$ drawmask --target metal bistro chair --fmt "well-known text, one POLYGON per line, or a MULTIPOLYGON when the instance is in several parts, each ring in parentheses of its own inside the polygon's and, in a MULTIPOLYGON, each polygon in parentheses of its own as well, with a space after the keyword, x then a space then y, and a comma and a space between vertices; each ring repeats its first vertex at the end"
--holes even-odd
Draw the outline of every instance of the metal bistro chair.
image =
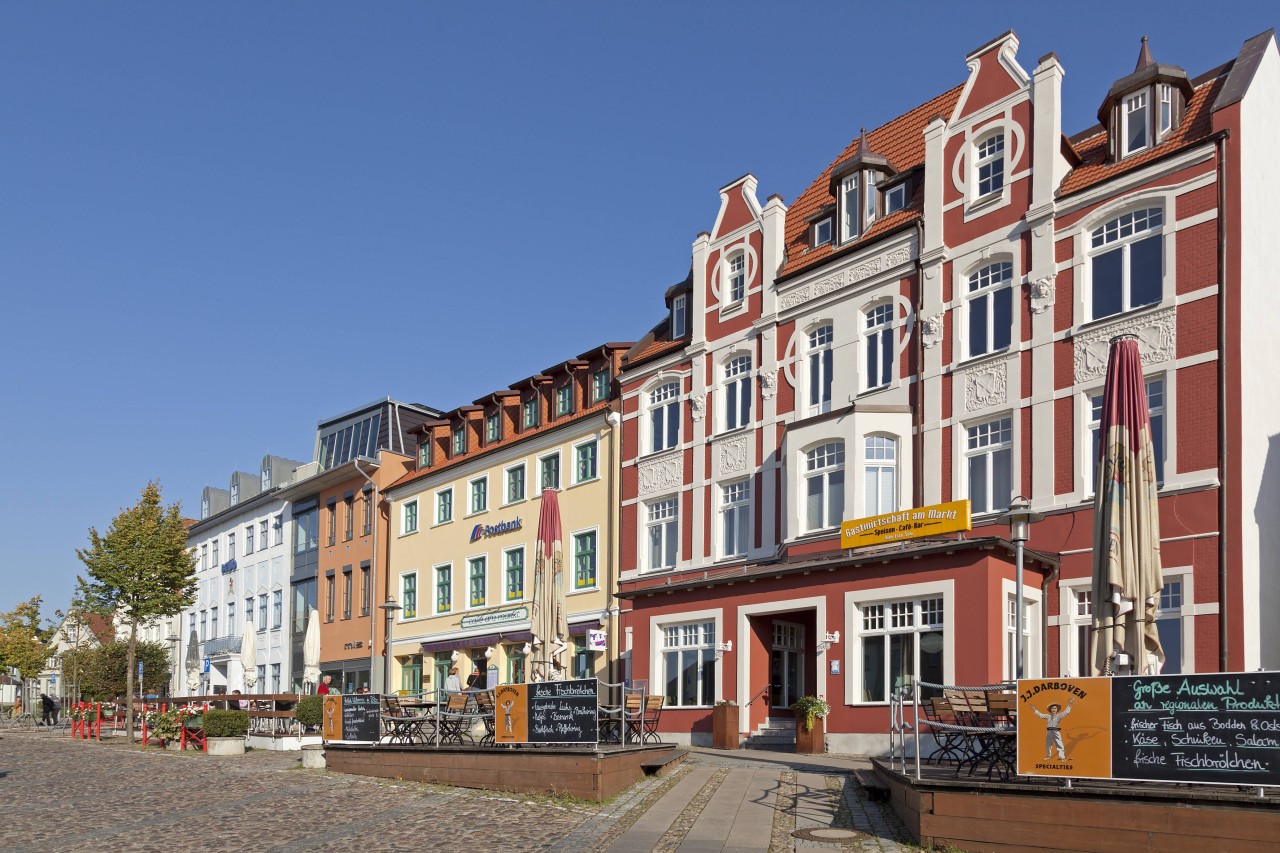
POLYGON ((945 727, 957 725, 957 719, 950 703, 946 698, 936 697, 923 700, 921 706, 935 741, 936 747, 924 760, 929 763, 961 763, 965 757, 965 741, 963 733, 945 727))
POLYGON ((495 745, 496 735, 496 701, 494 691, 490 690, 481 691, 475 695, 476 707, 486 731, 481 738, 480 745, 485 746, 495 745))
POLYGON ((645 695, 642 720, 643 726, 642 743, 657 743, 661 741, 658 732, 658 727, 664 700, 662 695, 645 695))
POLYGON ((645 697, 643 693, 629 691, 625 693, 622 709, 622 726, 625 730, 627 743, 639 743, 643 741, 644 731, 645 697))
POLYGON ((472 717, 467 713, 468 697, 466 693, 446 693, 447 699, 445 706, 438 711, 438 734, 440 743, 461 745, 464 741, 471 742, 471 738, 468 731, 472 717))

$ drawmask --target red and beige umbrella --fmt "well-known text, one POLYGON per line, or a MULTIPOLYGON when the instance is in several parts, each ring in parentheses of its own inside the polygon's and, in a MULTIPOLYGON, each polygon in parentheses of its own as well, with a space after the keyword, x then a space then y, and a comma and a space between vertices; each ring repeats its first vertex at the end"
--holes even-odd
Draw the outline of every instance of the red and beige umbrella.
POLYGON ((569 635, 567 622, 561 524, 557 491, 545 489, 542 493, 535 553, 532 606, 532 625, 534 656, 532 673, 535 681, 562 677, 565 668, 562 658, 569 635))
POLYGON ((1162 583, 1156 471, 1151 426, 1138 343, 1133 336, 1120 336, 1111 341, 1099 431, 1099 455, 1095 484, 1095 516, 1092 595, 1093 609, 1093 663, 1095 675, 1113 675, 1124 664, 1135 674, 1158 674, 1164 661, 1155 620, 1162 583))

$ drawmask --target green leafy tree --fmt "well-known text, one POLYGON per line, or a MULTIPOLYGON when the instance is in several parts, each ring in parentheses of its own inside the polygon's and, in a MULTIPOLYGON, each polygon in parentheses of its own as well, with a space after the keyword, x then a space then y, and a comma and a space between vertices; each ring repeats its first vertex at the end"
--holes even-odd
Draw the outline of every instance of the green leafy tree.
POLYGON ((44 631, 41 627, 40 607, 41 597, 37 596, 19 604, 11 611, 0 613, 0 669, 11 667, 17 670, 25 682, 37 677, 48 659, 49 653, 44 631))
POLYGON ((102 646, 64 653, 64 669, 69 663, 79 672, 79 686, 82 693, 91 700, 109 699, 127 695, 131 685, 130 674, 136 675, 137 662, 144 664, 141 689, 144 694, 161 692, 169 680, 170 654, 163 643, 139 641, 135 649, 135 662, 130 665, 127 641, 117 640, 102 646))
MULTIPOLYGON (((133 697, 139 627, 156 618, 172 617, 194 602, 196 590, 195 557, 188 549, 186 532, 178 504, 163 506, 159 483, 151 482, 143 489, 139 503, 119 512, 105 535, 100 535, 96 528, 89 529, 89 548, 77 551, 77 556, 87 566, 88 578, 79 578, 80 596, 91 610, 109 616, 118 616, 129 626, 125 696, 133 697)), ((131 701, 126 704, 126 730, 131 741, 134 733, 133 706, 131 701)))

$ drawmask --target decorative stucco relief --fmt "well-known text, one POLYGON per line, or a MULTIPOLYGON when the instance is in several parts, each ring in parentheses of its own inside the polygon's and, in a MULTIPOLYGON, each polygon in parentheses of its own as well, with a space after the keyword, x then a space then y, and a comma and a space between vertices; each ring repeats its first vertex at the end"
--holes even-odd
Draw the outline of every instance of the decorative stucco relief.
POLYGON ((855 267, 846 271, 836 273, 817 282, 806 284, 781 295, 779 299, 780 310, 785 311, 796 307, 812 299, 820 297, 846 286, 854 284, 890 268, 909 262, 912 256, 910 247, 902 246, 881 256, 867 260, 855 267))
POLYGON ((638 492, 641 497, 673 490, 681 487, 683 479, 683 456, 679 452, 659 458, 643 461, 638 466, 638 492))
POLYGON ((1031 308, 1033 314, 1040 314, 1047 310, 1054 305, 1055 287, 1055 276, 1050 276, 1038 279, 1031 284, 1031 308))
POLYGON ((771 399, 776 395, 777 375, 777 370, 761 371, 760 376, 761 395, 765 399, 771 399))
POLYGON ((705 395, 693 395, 690 399, 692 417, 694 421, 699 421, 703 418, 705 413, 706 399, 705 395))
POLYGON ((935 315, 921 318, 921 338, 923 346, 927 349, 937 346, 941 343, 943 336, 943 327, 945 312, 941 312, 935 315))
POLYGON ((957 378, 962 381, 965 392, 965 411, 971 412, 1008 403, 1009 359, 987 363, 957 373, 957 378))
POLYGON ((1074 338, 1074 371, 1076 383, 1083 383, 1104 378, 1111 339, 1119 334, 1131 334, 1137 337, 1142 365, 1147 366, 1175 360, 1176 354, 1176 324, 1175 309, 1170 308, 1154 313, 1125 319, 1077 334, 1074 338))
POLYGON ((741 472, 747 470, 747 436, 743 435, 717 442, 716 449, 718 454, 719 472, 722 476, 741 472))

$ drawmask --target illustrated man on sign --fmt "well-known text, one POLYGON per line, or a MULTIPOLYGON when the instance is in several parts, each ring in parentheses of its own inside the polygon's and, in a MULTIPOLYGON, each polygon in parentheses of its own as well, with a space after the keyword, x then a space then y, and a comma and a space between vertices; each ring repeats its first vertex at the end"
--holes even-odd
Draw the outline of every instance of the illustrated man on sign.
POLYGON ((1046 714, 1031 706, 1032 711, 1039 717, 1046 720, 1046 759, 1052 759, 1054 748, 1058 753, 1059 759, 1065 760, 1065 749, 1061 731, 1061 720, 1070 713, 1074 697, 1069 700, 1065 709, 1058 703, 1049 704, 1046 714))

